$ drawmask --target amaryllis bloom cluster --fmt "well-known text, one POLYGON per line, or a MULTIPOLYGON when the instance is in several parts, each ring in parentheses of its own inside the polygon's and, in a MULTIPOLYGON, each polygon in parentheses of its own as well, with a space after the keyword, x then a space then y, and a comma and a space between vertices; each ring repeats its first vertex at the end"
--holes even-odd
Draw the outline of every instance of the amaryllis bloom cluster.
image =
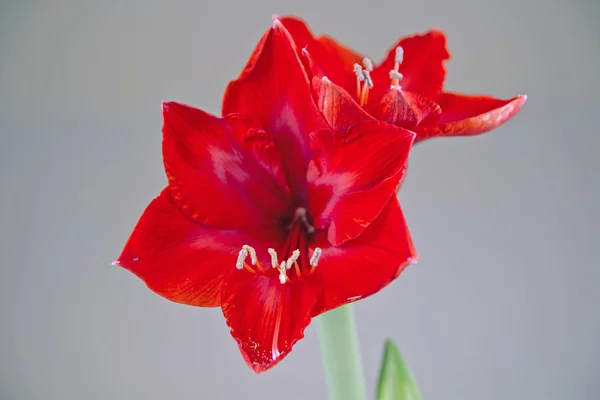
MULTIPOLYGON (((155 292, 175 302, 204 307, 220 307, 245 360, 256 373, 270 368, 288 354, 314 316, 377 292, 395 279, 406 266, 416 261, 417 257, 395 191, 405 173, 407 157, 416 134, 400 127, 376 120, 354 105, 342 106, 340 113, 354 116, 352 124, 329 124, 317 107, 308 78, 292 38, 277 18, 261 40, 238 79, 229 84, 223 100, 223 117, 219 118, 189 106, 172 102, 163 103, 163 156, 168 185, 143 213, 116 264, 137 275, 155 292)), ((329 86, 328 79, 321 78, 322 86, 329 86)))
POLYGON ((328 77, 334 84, 332 88, 336 101, 327 105, 324 115, 337 114, 338 102, 356 101, 367 112, 377 119, 414 131, 417 135, 416 141, 436 137, 476 135, 490 131, 512 118, 523 106, 527 97, 523 94, 507 100, 481 95, 474 96, 442 91, 446 72, 444 62, 450 58, 446 45, 446 38, 443 32, 436 30, 400 39, 389 51, 385 58, 377 66, 368 58, 348 48, 327 36, 315 37, 303 21, 293 17, 285 17, 281 21, 293 37, 308 72, 315 77, 328 77))
POLYGON ((272 27, 263 35, 238 78, 228 85, 223 98, 222 118, 174 101, 163 103, 163 156, 168 185, 144 212, 115 264, 124 267, 142 279, 151 290, 172 301, 200 307, 220 307, 245 360, 256 373, 266 370, 284 358, 304 333, 312 318, 322 313, 373 294, 385 287, 418 258, 395 192, 404 178, 408 156, 414 141, 437 136, 475 135, 491 130, 512 117, 526 101, 524 95, 507 100, 442 92, 446 61, 445 36, 438 30, 400 40, 379 66, 326 36, 315 37, 303 22, 294 18, 274 18, 272 27))

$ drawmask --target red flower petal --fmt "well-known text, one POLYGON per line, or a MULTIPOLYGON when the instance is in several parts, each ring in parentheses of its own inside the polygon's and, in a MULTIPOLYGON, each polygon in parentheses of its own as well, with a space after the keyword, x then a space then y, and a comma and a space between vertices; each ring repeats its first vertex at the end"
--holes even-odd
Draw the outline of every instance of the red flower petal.
POLYGON ((389 87, 389 72, 394 69, 395 52, 398 45, 403 47, 403 60, 398 71, 404 76, 400 84, 403 89, 434 100, 441 92, 446 72, 443 63, 451 57, 446 48, 446 39, 444 33, 438 30, 432 30, 424 34, 404 38, 392 47, 383 62, 375 68, 371 75, 375 85, 373 89, 374 98, 384 94, 389 87))
POLYGON ((441 113, 441 109, 437 104, 430 100, 417 94, 405 91, 397 87, 392 87, 387 93, 375 102, 369 104, 367 109, 375 118, 410 130, 424 121, 437 121, 441 113))
POLYGON ((195 108, 171 102, 163 104, 164 128, 163 153, 166 173, 169 179, 169 187, 175 201, 186 214, 200 223, 226 228, 240 228, 246 226, 275 224, 279 215, 289 208, 289 199, 284 188, 280 187, 270 175, 254 159, 243 152, 235 142, 234 136, 226 122, 195 108))
POLYGON ((298 49, 306 49, 314 63, 314 73, 319 77, 325 76, 343 88, 348 91, 355 90, 356 82, 356 77, 353 71, 353 64, 361 62, 363 56, 359 54, 328 36, 321 36, 315 37, 304 21, 298 19, 293 17, 285 17, 280 20, 288 30, 292 37, 298 49))
POLYGON ((346 131, 354 124, 364 121, 374 121, 374 118, 365 112, 352 97, 348 92, 325 77, 322 78, 314 77, 312 82, 317 100, 318 107, 331 127, 337 130, 346 131))
POLYGON ((284 191, 289 194, 289 188, 282 167, 282 163, 281 156, 270 135, 265 131, 257 127, 258 125, 248 117, 237 114, 229 114, 224 119, 231 128, 235 138, 236 143, 246 150, 246 153, 256 161, 269 174, 279 187, 279 190, 284 191))
POLYGON ((377 292, 386 286, 393 280, 410 264, 416 263, 418 257, 413 245, 403 214, 397 199, 393 197, 375 221, 357 238, 347 242, 341 247, 324 247, 314 276, 321 287, 319 301, 312 316, 314 316, 352 301, 359 300, 377 292))
POLYGON ((288 183, 295 193, 303 196, 306 190, 303 185, 307 164, 312 155, 309 143, 309 132, 328 127, 323 119, 314 102, 306 73, 296 53, 296 47, 291 37, 280 21, 275 20, 271 29, 265 33, 238 79, 229 84, 223 97, 223 115, 237 113, 250 116, 256 119, 265 130, 269 132, 281 155, 284 170, 288 183))
POLYGON ((442 113, 436 125, 422 127, 418 131, 417 141, 432 137, 445 136, 467 136, 481 134, 496 128, 510 119, 519 111, 526 102, 527 96, 521 95, 508 100, 502 100, 487 96, 470 96, 452 93, 444 93, 437 99, 442 109, 442 113))
MULTIPOLYGON (((115 265, 124 267, 142 279, 151 290, 168 299, 180 303, 197 306, 212 307, 220 305, 220 290, 224 277, 230 272, 235 270, 236 257, 242 245, 256 241, 249 238, 247 234, 239 231, 215 229, 200 225, 187 218, 179 209, 171 197, 169 189, 165 189, 157 198, 153 200, 144 212, 132 233, 115 265)), ((265 229, 255 233, 265 245, 265 251, 269 244, 277 243, 279 236, 277 231, 265 229)))
POLYGON ((299 283, 291 284, 281 284, 276 278, 254 275, 245 271, 237 271, 229 275, 223 285, 221 295, 223 312, 232 335, 238 343, 241 352, 248 365, 257 373, 271 368, 284 358, 291 350, 293 345, 304 336, 304 329, 310 324, 310 318, 316 299, 315 293, 310 290, 310 286, 299 283))
POLYGON ((328 229, 328 239, 332 245, 339 245, 358 236, 377 216, 395 193, 396 188, 403 176, 406 162, 415 134, 401 128, 378 121, 366 121, 355 125, 345 134, 331 131, 318 131, 314 136, 317 157, 308 169, 309 193, 308 209, 314 220, 315 226, 320 229, 328 229))

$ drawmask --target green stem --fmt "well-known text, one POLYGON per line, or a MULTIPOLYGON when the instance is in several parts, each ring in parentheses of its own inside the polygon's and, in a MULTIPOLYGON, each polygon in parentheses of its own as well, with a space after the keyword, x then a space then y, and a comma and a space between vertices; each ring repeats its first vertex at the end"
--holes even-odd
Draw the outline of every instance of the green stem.
POLYGON ((353 308, 351 303, 323 314, 317 318, 317 328, 320 344, 329 397, 330 400, 365 400, 366 396, 364 375, 361 360, 353 308))

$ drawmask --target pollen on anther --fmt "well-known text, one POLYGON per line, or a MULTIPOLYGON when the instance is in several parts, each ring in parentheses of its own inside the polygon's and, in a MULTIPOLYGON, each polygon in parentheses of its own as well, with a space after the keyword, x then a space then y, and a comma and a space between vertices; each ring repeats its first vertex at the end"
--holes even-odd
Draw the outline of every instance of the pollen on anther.
POLYGON ((298 259, 300 256, 300 251, 297 249, 293 251, 291 256, 290 256, 286 262, 286 269, 289 270, 292 266, 298 259))
POLYGON ((353 66, 354 72, 356 76, 358 81, 361 82, 365 80, 365 76, 364 76, 362 67, 358 64, 356 62, 353 66))
POLYGON ((252 247, 247 245, 243 245, 242 248, 243 251, 244 249, 247 253, 245 254, 249 254, 251 258, 251 261, 252 265, 256 265, 257 261, 257 258, 255 249, 252 247))
POLYGON ((373 87, 374 85, 369 72, 368 70, 363 70, 362 73, 363 76, 369 89, 373 87))
POLYGON ((401 46, 397 46, 395 50, 395 62, 401 64, 403 61, 403 56, 404 52, 402 47, 401 46))
POLYGON ((287 280, 286 267, 286 262, 284 261, 282 261, 279 267, 279 279, 281 284, 285 284, 287 280))
POLYGON ((314 249, 314 251, 309 262, 310 265, 314 267, 318 266, 318 262, 322 252, 322 249, 318 247, 314 249))
POLYGON ((394 70, 391 70, 389 74, 390 79, 397 80, 399 81, 403 79, 403 75, 399 72, 394 70))
POLYGON ((371 60, 367 57, 364 57, 362 61, 364 69, 370 72, 373 71, 373 64, 371 60))
POLYGON ((272 248, 268 248, 268 250, 267 250, 271 257, 271 264, 273 268, 279 268, 279 267, 278 257, 276 251, 272 248))
POLYGON ((243 247, 240 251, 238 256, 236 264, 236 268, 241 271, 244 267, 245 260, 248 255, 248 251, 243 247))

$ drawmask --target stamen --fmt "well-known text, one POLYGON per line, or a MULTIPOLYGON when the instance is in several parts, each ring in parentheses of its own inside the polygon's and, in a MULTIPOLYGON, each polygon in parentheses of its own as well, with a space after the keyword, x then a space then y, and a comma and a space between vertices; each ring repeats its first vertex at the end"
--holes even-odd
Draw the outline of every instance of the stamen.
POLYGON ((370 74, 368 70, 362 70, 362 74, 364 78, 365 82, 362 86, 362 90, 359 97, 359 103, 362 107, 363 106, 367 103, 369 89, 373 87, 373 82, 371 78, 370 74))
POLYGON ((403 56, 404 52, 402 47, 398 46, 395 50, 395 58, 394 69, 390 73, 390 77, 392 86, 396 86, 400 89, 399 83, 402 79, 402 75, 399 71, 400 64, 403 62, 403 56))
POLYGON ((245 269, 252 273, 256 274, 258 272, 245 262, 246 258, 250 256, 252 265, 255 265, 260 272, 265 272, 257 258, 255 249, 248 245, 243 245, 238 255, 236 263, 236 268, 239 270, 245 269))
MULTIPOLYGON (((245 261, 249 254, 253 260, 252 264, 255 265, 255 261, 257 262, 255 252, 253 248, 249 246, 244 245, 240 251, 236 263, 236 269, 240 270, 245 269, 254 274, 258 273, 254 269, 245 262, 245 261)), ((257 266, 261 272, 263 271, 259 263, 257 263, 257 266)))
POLYGON ((312 267, 316 267, 318 264, 318 262, 322 252, 322 249, 318 247, 314 249, 314 251, 309 262, 309 263, 312 267))
POLYGON ((297 277, 298 277, 298 280, 302 282, 304 280, 301 273, 299 264, 296 262, 294 265, 297 277))
POLYGON ((389 74, 390 78, 392 81, 391 83, 393 87, 397 87, 397 88, 401 89, 399 82, 402 80, 403 76, 401 73, 395 70, 391 70, 389 74))
POLYGON ((404 52, 402 47, 400 46, 398 46, 395 50, 395 63, 401 64, 403 61, 403 54, 404 52))
POLYGON ((362 71, 363 71, 362 67, 359 64, 355 63, 353 67, 354 68, 354 72, 356 76, 358 81, 361 82, 365 79, 362 71))
POLYGON ((353 66, 355 75, 356 75, 357 80, 356 87, 356 98, 359 99, 361 94, 361 82, 364 81, 364 77, 362 72, 362 68, 359 64, 355 63, 353 66))
POLYGON ((400 80, 404 77, 403 76, 400 72, 393 70, 391 70, 389 74, 390 78, 391 79, 395 79, 400 80))
POLYGON ((365 70, 366 70, 370 72, 373 71, 373 64, 371 60, 367 57, 364 57, 362 61, 365 70))
POLYGON ((362 73, 365 79, 367 85, 369 89, 373 87, 373 85, 374 85, 370 75, 369 70, 363 70, 362 73))
POLYGON ((240 250, 236 263, 236 267, 238 270, 242 270, 244 268, 245 260, 248 255, 248 251, 244 248, 245 246, 240 250))
MULTIPOLYGON (((294 267, 299 280, 302 281, 302 276, 300 264, 298 262, 300 259, 301 253, 299 249, 295 249, 291 254, 287 260, 279 262, 276 251, 272 248, 268 248, 267 250, 271 257, 271 261, 272 267, 278 270, 280 283, 284 284, 292 279, 287 275, 287 271, 294 267)), ((245 244, 239 252, 236 262, 236 269, 241 270, 245 269, 254 274, 265 272, 256 256, 256 252, 254 248, 245 244), (250 257, 253 265, 257 265, 258 271, 248 264, 245 260, 250 257)), ((312 267, 309 272, 309 275, 313 273, 321 254, 321 249, 316 247, 308 265, 312 267)), ((302 215, 301 211, 298 215, 302 215)))
POLYGON ((296 218, 300 218, 304 225, 308 233, 314 233, 315 229, 313 225, 310 224, 307 217, 307 212, 306 208, 301 207, 296 210, 296 218))
POLYGON ((268 248, 268 253, 270 254, 271 258, 271 263, 273 268, 278 268, 279 266, 278 257, 276 251, 272 248, 268 248))
POLYGON ((308 277, 315 273, 314 272, 318 264, 318 262, 322 252, 322 248, 316 247, 313 253, 313 254, 310 259, 309 263, 311 267, 311 268, 308 273, 308 277))
POLYGON ((285 284, 288 278, 287 279, 286 268, 286 262, 284 261, 282 261, 279 267, 279 279, 281 284, 285 284))
POLYGON ((297 249, 293 251, 291 256, 290 256, 286 262, 286 270, 289 270, 292 266, 297 261, 300 256, 300 251, 297 249))
POLYGON ((255 249, 252 247, 247 245, 243 245, 241 250, 245 250, 250 256, 252 265, 256 265, 257 261, 258 261, 257 258, 255 249))

